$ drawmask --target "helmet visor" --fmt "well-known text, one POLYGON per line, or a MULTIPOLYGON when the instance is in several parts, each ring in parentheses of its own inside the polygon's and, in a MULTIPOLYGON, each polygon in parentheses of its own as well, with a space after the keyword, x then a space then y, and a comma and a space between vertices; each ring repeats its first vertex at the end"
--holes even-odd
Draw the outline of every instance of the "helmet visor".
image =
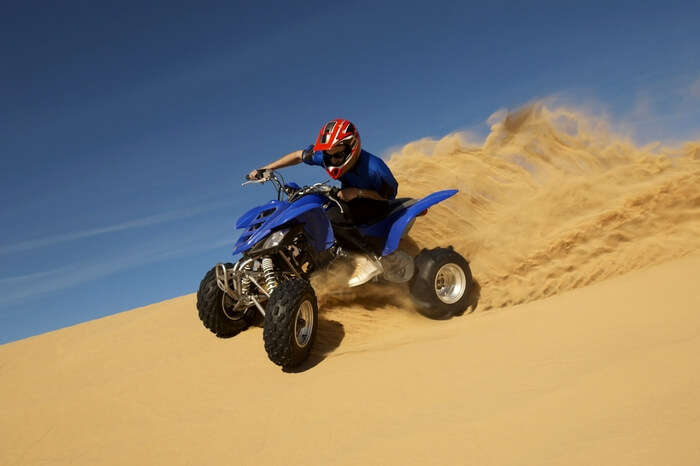
POLYGON ((331 150, 324 151, 324 162, 327 167, 338 167, 343 165, 350 155, 352 151, 352 147, 347 144, 339 144, 330 149, 331 150))

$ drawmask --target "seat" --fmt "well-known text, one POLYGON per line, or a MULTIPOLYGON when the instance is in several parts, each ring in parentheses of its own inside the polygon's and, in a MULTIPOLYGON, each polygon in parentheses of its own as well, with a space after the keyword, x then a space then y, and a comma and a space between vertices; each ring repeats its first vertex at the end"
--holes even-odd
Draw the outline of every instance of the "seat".
POLYGON ((395 214, 400 211, 414 204, 418 200, 411 198, 406 198, 399 198, 389 201, 389 208, 386 214, 380 217, 372 218, 368 223, 358 226, 364 229, 369 228, 382 222, 395 214))
POLYGON ((391 216, 397 212, 410 206, 417 202, 417 199, 405 197, 406 198, 399 198, 389 201, 389 210, 387 214, 382 218, 387 218, 391 216))

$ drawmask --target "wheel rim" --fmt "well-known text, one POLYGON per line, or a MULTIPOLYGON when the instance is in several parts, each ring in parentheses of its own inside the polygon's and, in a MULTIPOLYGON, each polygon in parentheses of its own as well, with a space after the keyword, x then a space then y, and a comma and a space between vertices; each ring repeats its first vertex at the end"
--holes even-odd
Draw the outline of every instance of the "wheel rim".
POLYGON ((314 324, 313 306, 310 301, 306 300, 300 306, 297 312, 295 322, 294 334, 297 345, 302 348, 308 344, 310 340, 314 324))
POLYGON ((221 304, 221 308, 225 316, 230 320, 235 320, 233 321, 240 320, 244 316, 244 312, 238 311, 235 310, 235 306, 231 304, 231 298, 224 293, 222 297, 221 304))
POLYGON ((466 275, 462 268, 453 263, 449 263, 442 266, 438 271, 435 278, 435 292, 438 298, 443 302, 447 304, 452 304, 457 302, 463 297, 467 287, 467 282, 466 275))

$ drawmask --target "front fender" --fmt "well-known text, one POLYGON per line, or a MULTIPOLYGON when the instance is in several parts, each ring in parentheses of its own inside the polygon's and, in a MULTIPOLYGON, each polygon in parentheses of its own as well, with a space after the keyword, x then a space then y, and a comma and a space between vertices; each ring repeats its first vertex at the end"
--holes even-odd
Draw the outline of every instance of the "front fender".
POLYGON ((249 227, 261 212, 263 212, 269 209, 275 209, 283 206, 285 203, 282 201, 273 200, 263 205, 254 207, 250 209, 238 218, 234 227, 238 229, 249 227))
MULTIPOLYGON (((247 228, 240 237, 233 252, 234 255, 246 251, 269 235, 274 230, 286 224, 297 221, 303 225, 314 247, 319 251, 327 249, 333 244, 334 238, 331 225, 323 208, 326 199, 322 196, 312 194, 301 198, 290 205, 286 203, 287 208, 265 220, 263 224, 257 229, 247 228)), ((251 210, 239 219, 236 227, 255 227, 256 222, 253 221, 259 212, 274 207, 275 200, 268 204, 251 210)))
POLYGON ((291 207, 283 212, 279 217, 275 219, 275 224, 280 225, 297 220, 304 225, 304 228, 316 250, 320 252, 325 250, 331 247, 335 240, 332 227, 324 208, 323 207, 328 201, 325 197, 315 194, 310 194, 293 203, 291 207))
POLYGON ((390 227, 382 254, 384 256, 390 254, 396 250, 407 226, 410 224, 415 217, 432 206, 456 194, 459 190, 445 190, 433 193, 421 199, 407 208, 393 223, 390 227))

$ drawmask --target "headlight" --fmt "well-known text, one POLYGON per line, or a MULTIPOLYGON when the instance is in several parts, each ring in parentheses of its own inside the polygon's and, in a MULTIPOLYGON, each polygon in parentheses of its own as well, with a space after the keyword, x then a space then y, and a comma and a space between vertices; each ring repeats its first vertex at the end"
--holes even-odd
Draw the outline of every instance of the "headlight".
POLYGON ((280 244, 287 233, 290 229, 284 229, 286 230, 281 230, 273 232, 263 243, 263 249, 266 249, 274 247, 280 244))

